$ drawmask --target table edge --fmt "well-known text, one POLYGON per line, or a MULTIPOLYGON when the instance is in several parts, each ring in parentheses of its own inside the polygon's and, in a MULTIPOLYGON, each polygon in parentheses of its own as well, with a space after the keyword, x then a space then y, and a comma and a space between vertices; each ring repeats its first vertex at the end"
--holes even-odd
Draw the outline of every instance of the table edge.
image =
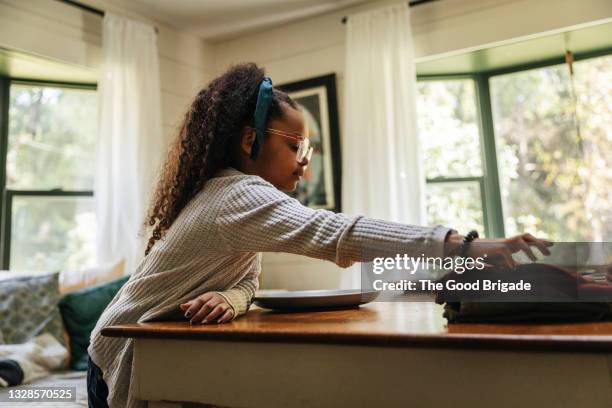
POLYGON ((300 343, 338 345, 380 346, 385 347, 453 348, 470 349, 537 351, 551 351, 612 352, 612 335, 527 335, 505 334, 462 334, 450 333, 442 335, 420 334, 401 334, 373 335, 366 333, 328 333, 262 332, 257 333, 235 332, 220 332, 201 330, 169 330, 161 331, 140 327, 110 326, 102 329, 101 334, 106 337, 157 339, 172 339, 214 341, 228 341, 300 343))

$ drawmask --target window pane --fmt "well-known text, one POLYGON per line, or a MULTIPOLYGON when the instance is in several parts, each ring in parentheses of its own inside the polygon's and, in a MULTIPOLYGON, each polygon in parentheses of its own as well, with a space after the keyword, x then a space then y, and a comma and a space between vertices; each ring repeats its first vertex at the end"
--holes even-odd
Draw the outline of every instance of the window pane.
POLYGON ((440 177, 482 176, 482 171, 480 142, 474 81, 467 79, 465 80, 431 81, 419 81, 418 86, 418 123, 420 140, 425 154, 424 166, 425 174, 428 179, 440 177))
POLYGON ((612 241, 612 211, 609 206, 612 201, 612 55, 580 61, 575 64, 575 81, 577 101, 577 114, 580 126, 580 134, 582 141, 584 158, 581 163, 581 171, 588 176, 583 178, 585 185, 585 208, 586 216, 590 222, 590 236, 584 237, 596 241, 612 241))
POLYGON ((13 84, 10 93, 8 154, 7 152, 7 189, 45 189, 62 188, 66 190, 92 190, 95 167, 95 141, 97 125, 97 100, 95 91, 22 85, 13 84))
POLYGON ((426 184, 428 225, 441 224, 455 229, 461 233, 465 234, 470 230, 475 229, 484 235, 483 211, 482 206, 480 186, 478 182, 470 181, 464 182, 450 182, 446 183, 440 182, 430 183, 426 184))
POLYGON ((588 201, 597 201, 599 195, 608 195, 611 188, 609 168, 603 159, 591 162, 587 152, 595 143, 602 154, 610 152, 609 128, 610 124, 610 102, 602 103, 601 98, 610 98, 610 64, 589 68, 591 77, 579 80, 580 99, 591 100, 590 115, 585 112, 584 117, 595 124, 584 125, 578 130, 572 96, 571 84, 566 64, 498 76, 491 79, 491 93, 506 232, 512 234, 527 231, 550 239, 562 241, 600 240, 611 239, 609 223, 604 227, 609 216, 609 197, 602 204, 588 201), (596 96, 592 87, 597 87, 600 97, 596 96))
POLYGON ((12 203, 10 270, 46 271, 69 270, 77 270, 93 266, 95 261, 95 219, 93 197, 66 197, 14 196, 12 203))

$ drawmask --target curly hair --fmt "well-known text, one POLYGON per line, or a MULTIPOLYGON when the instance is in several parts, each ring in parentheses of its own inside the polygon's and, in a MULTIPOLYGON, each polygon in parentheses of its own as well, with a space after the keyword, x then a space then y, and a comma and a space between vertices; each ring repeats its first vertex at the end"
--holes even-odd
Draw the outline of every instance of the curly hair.
MULTIPOLYGON (((213 80, 199 92, 188 110, 171 146, 151 200, 145 221, 145 227, 153 227, 145 252, 146 257, 155 243, 162 238, 185 206, 203 187, 207 181, 220 169, 236 164, 237 154, 242 128, 247 125, 253 125, 253 119, 259 86, 265 75, 265 70, 252 62, 233 66, 221 75, 213 80)), ((281 105, 285 104, 297 110, 298 106, 286 93, 274 88, 272 94, 272 99, 268 114, 268 120, 281 118, 283 113, 281 105)))

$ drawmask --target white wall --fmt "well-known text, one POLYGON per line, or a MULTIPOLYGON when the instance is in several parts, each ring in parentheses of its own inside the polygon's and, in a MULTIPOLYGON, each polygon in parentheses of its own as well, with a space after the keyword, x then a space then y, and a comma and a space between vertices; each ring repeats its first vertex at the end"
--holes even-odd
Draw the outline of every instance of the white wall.
MULTIPOLYGON (((99 69, 101 58, 101 39, 102 17, 53 0, 0 0, 0 46, 32 53, 59 61, 91 68, 95 70, 99 69)), ((162 120, 165 136, 167 140, 172 136, 187 107, 191 102, 197 91, 211 79, 213 69, 210 47, 201 39, 145 17, 137 10, 126 9, 125 2, 119 3, 115 0, 90 0, 83 2, 99 9, 119 13, 154 25, 159 29, 158 44, 160 55, 160 71, 162 94, 162 120)))
MULTIPOLYGON (((519 38, 523 39, 572 27, 612 18, 612 0, 440 0, 412 8, 412 24, 417 62, 459 52, 505 43, 519 38)), ((343 16, 391 3, 396 1, 381 1, 330 13, 213 45, 216 72, 221 72, 232 63, 253 61, 266 67, 275 84, 303 79, 333 72, 337 75, 339 110, 342 129, 345 38, 344 26, 340 21, 343 16)), ((332 263, 287 254, 266 254, 264 258, 262 288, 313 289, 338 287, 342 273, 347 273, 332 263)))

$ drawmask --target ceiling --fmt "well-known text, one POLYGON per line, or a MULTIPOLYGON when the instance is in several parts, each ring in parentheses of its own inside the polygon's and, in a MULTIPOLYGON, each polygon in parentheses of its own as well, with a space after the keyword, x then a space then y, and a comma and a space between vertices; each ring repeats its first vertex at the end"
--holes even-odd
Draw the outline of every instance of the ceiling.
MULTIPOLYGON (((237 36, 297 19, 323 12, 321 6, 337 8, 362 2, 361 0, 343 0, 333 1, 311 0, 226 0, 222 2, 215 0, 121 0, 147 5, 152 9, 159 7, 154 13, 161 13, 172 4, 181 6, 172 8, 172 13, 157 19, 174 20, 173 26, 181 21, 194 32, 204 37, 219 39, 237 36), (254 16, 252 24, 248 26, 242 22, 246 13, 254 16), (238 8, 234 13, 229 11, 238 8), (293 13, 288 11, 293 7, 293 13)), ((518 65, 561 57, 566 49, 571 49, 576 55, 593 51, 612 49, 612 20, 606 20, 605 22, 595 23, 558 32, 509 41, 504 44, 490 45, 471 51, 464 50, 447 55, 417 60, 417 73, 421 75, 443 75, 497 70, 518 65)), ((25 79, 38 79, 63 82, 96 83, 98 74, 95 70, 51 60, 23 52, 0 48, 0 75, 25 79)))
POLYGON ((212 42, 216 42, 233 38, 252 32, 325 13, 346 7, 368 2, 372 0, 204 0, 122 0, 130 3, 131 7, 138 6, 147 16, 166 23, 171 26, 197 35, 212 42))

